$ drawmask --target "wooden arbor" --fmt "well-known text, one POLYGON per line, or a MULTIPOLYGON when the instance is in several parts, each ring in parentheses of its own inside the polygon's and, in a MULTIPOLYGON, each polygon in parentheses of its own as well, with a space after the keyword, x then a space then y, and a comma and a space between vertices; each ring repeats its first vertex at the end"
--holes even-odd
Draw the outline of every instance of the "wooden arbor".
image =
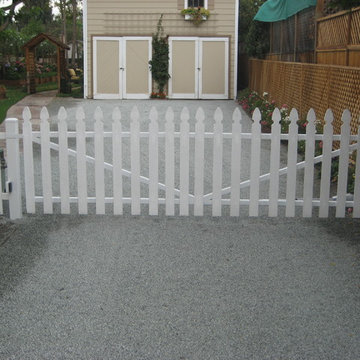
POLYGON ((44 33, 40 33, 25 44, 23 47, 25 50, 25 54, 27 77, 27 93, 31 94, 36 92, 35 81, 35 49, 42 41, 47 40, 54 44, 57 48, 57 67, 58 87, 60 90, 60 83, 61 79, 67 78, 66 68, 66 64, 65 51, 70 49, 67 45, 50 35, 44 33))

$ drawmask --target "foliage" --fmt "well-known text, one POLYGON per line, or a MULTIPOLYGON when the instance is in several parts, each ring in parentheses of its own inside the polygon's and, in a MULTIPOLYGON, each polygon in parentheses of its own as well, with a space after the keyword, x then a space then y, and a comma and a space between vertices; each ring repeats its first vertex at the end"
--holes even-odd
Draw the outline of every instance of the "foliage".
POLYGON ((5 99, 1 99, 0 102, 0 122, 1 124, 4 120, 6 116, 6 114, 8 110, 11 106, 19 101, 27 95, 25 91, 21 88, 12 87, 8 87, 7 90, 7 98, 5 99))
POLYGON ((184 16, 189 15, 193 24, 198 25, 202 23, 203 21, 207 20, 210 16, 210 11, 200 6, 196 8, 192 7, 184 9, 180 12, 184 16))
MULTIPOLYGON (((5 68, 4 75, 4 79, 8 80, 12 80, 23 79, 26 77, 26 66, 24 60, 18 60, 15 62, 9 62, 5 63, 4 68, 5 68)), ((57 66, 54 64, 35 64, 35 76, 39 78, 47 77, 52 76, 57 76, 57 66)))
POLYGON ((239 32, 240 52, 246 52, 249 56, 263 58, 269 49, 269 25, 266 23, 255 21, 253 19, 259 8, 266 0, 240 0, 239 23, 239 32))
POLYGON ((252 21, 245 39, 245 49, 247 53, 250 57, 260 58, 261 59, 265 57, 266 53, 268 53, 270 48, 269 39, 269 24, 264 22, 252 21))
POLYGON ((338 11, 342 10, 351 9, 351 8, 360 6, 360 0, 330 0, 326 6, 327 9, 334 10, 338 10, 338 11))
POLYGON ((164 35, 162 24, 162 19, 163 15, 161 15, 157 25, 157 33, 153 35, 152 39, 152 43, 153 53, 152 60, 149 61, 150 67, 154 81, 157 83, 159 92, 164 94, 164 89, 168 80, 170 77, 168 70, 169 66, 169 47, 167 41, 167 39, 164 35))

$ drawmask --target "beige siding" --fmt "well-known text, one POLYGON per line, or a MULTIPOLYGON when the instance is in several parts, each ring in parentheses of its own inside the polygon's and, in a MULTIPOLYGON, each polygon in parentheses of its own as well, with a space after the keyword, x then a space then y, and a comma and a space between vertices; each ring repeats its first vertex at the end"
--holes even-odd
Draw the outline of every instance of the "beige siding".
POLYGON ((163 16, 163 23, 165 34, 171 36, 206 36, 210 37, 219 36, 230 36, 230 43, 229 96, 233 98, 234 76, 234 71, 233 67, 235 54, 234 53, 235 46, 234 42, 235 38, 235 0, 214 0, 214 3, 210 18, 199 26, 195 26, 189 21, 185 21, 178 8, 179 0, 159 0, 155 1, 139 0, 87 0, 88 24, 88 83, 90 96, 92 96, 92 47, 91 42, 92 36, 151 36, 156 30, 156 26, 161 13, 163 16))

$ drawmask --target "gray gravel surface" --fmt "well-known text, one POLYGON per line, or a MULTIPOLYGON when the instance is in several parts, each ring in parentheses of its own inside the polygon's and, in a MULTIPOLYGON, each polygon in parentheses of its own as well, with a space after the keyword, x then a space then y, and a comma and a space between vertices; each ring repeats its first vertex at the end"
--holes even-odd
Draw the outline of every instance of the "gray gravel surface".
POLYGON ((311 219, 228 218, 161 217, 65 216, 29 216, 8 225, 12 228, 11 237, 0 246, 0 359, 123 359, 127 360, 254 359, 354 360, 360 358, 360 222, 350 219, 325 220, 311 219))

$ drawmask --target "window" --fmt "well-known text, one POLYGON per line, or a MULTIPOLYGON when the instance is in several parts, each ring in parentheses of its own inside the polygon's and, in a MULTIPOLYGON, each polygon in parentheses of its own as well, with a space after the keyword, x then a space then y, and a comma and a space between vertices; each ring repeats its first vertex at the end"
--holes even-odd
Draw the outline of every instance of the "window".
POLYGON ((203 7, 207 9, 208 7, 208 0, 185 0, 185 8, 188 8, 192 7, 196 8, 199 7, 203 7))

